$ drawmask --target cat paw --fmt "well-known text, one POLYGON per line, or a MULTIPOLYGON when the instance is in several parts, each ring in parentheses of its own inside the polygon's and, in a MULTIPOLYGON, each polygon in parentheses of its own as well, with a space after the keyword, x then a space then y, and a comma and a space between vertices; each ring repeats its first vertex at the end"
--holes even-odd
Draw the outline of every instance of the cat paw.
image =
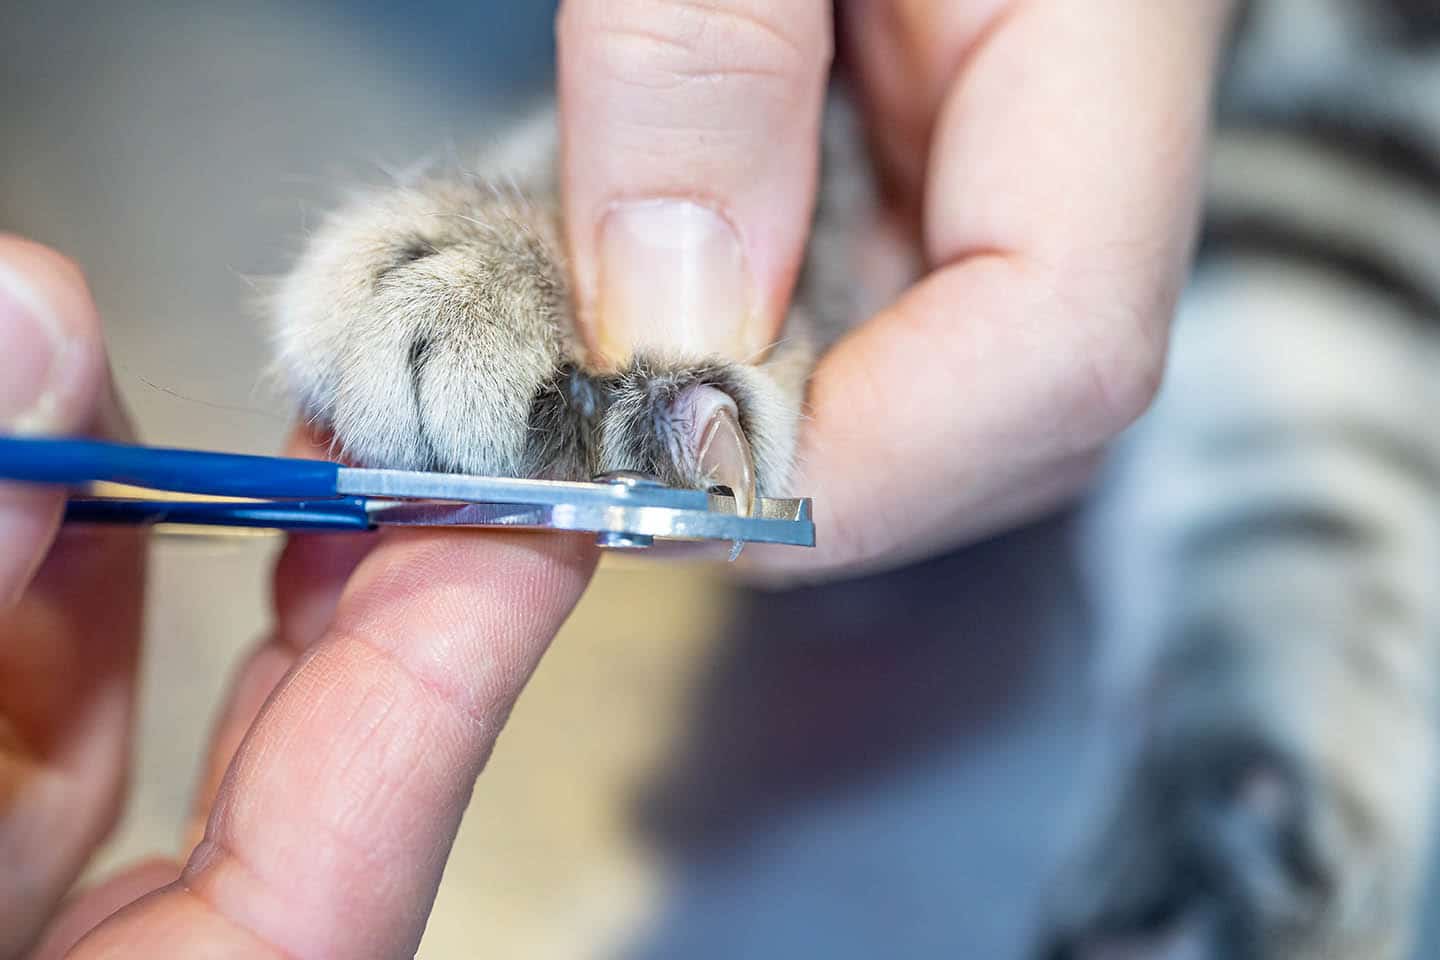
POLYGON ((1376 881, 1378 854, 1365 840, 1368 827, 1363 814, 1328 782, 1292 755, 1245 739, 1212 738, 1148 751, 1136 765, 1087 852, 1063 872, 1045 917, 1033 960, 1400 960, 1404 914, 1376 881))
POLYGON ((775 495, 777 484, 789 475, 796 436, 798 397, 787 396, 784 388, 762 370, 739 364, 717 361, 689 363, 640 358, 601 382, 606 404, 599 435, 598 457, 602 471, 632 470, 653 476, 672 486, 695 488, 723 487, 735 495, 739 512, 748 513, 756 495, 775 495))
MULTIPOLYGON (((584 383, 566 376, 568 295, 554 214, 518 193, 499 191, 474 178, 424 180, 362 195, 329 216, 312 235, 297 264, 280 285, 271 303, 278 372, 305 415, 334 436, 339 453, 364 466, 516 476, 539 470, 529 436, 532 409, 553 393, 563 395, 574 413, 569 421, 581 424, 592 410, 584 383)), ((543 452, 573 461, 580 455, 574 428, 543 452), (572 445, 562 453, 555 448, 565 439, 572 445)))
POLYGON ((273 312, 279 371, 303 411, 334 438, 337 454, 364 466, 580 481, 614 471, 638 471, 675 487, 729 490, 746 512, 756 496, 780 496, 791 470, 800 402, 810 357, 803 332, 791 329, 784 343, 753 364, 710 357, 639 355, 617 370, 592 366, 574 324, 554 197, 497 188, 461 174, 378 191, 336 212, 315 232, 298 264, 278 289, 273 312))

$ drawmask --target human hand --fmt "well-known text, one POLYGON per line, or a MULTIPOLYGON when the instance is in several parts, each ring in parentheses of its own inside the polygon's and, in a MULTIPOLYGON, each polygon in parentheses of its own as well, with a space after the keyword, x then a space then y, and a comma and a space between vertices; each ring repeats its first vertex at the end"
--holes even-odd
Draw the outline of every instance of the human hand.
MULTIPOLYGON (((865 113, 887 197, 890 244, 918 251, 929 271, 916 285, 828 352, 812 380, 795 490, 815 497, 816 551, 750 549, 751 564, 812 576, 896 565, 1001 529, 1056 504, 1084 484, 1104 445, 1146 408, 1162 376, 1171 313, 1186 270, 1198 207, 1212 78, 1229 2, 855 0, 838 4, 848 45, 841 51, 865 113)), ((833 35, 830 0, 711 0, 566 0, 558 24, 564 200, 580 315, 589 342, 622 352, 639 344, 698 347, 736 359, 750 357, 776 338, 801 256, 816 185, 817 137, 833 35), (609 214, 629 201, 684 198, 724 215, 647 222, 645 229, 604 230, 609 214)))
MULTIPOLYGON (((0 863, 0 956, 15 956, 42 937, 36 957, 73 957, 262 956, 395 957, 414 953, 470 792, 519 691, 589 579, 597 554, 581 537, 440 532, 292 537, 275 570, 275 630, 244 663, 218 723, 198 793, 185 861, 143 862, 61 905, 62 899, 119 814, 128 758, 143 587, 143 537, 133 530, 57 528, 62 499, 57 492, 0 485, 0 863)), ((57 254, 18 239, 0 237, 0 429, 127 437, 109 382, 97 315, 78 271, 57 254)), ((315 449, 297 437, 291 455, 315 449)))

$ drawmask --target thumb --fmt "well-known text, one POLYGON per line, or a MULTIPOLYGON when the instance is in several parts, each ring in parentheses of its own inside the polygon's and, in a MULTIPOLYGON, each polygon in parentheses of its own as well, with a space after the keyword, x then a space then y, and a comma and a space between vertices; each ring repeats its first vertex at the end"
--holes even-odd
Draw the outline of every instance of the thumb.
MULTIPOLYGON (((54 251, 17 237, 0 235, 0 432, 20 434, 73 433, 89 429, 100 405, 107 377, 98 317, 79 268, 54 251)), ((0 484, 0 586, 0 610, 10 606, 22 592, 49 546, 58 521, 62 497, 60 492, 0 484)))
POLYGON ((717 0, 702 5, 681 0, 566 0, 557 25, 565 217, 582 333, 594 362, 618 364, 639 349, 744 360, 760 354, 778 332, 804 247, 817 177, 820 116, 832 47, 830 0, 798 0, 780 5, 761 0, 717 0))

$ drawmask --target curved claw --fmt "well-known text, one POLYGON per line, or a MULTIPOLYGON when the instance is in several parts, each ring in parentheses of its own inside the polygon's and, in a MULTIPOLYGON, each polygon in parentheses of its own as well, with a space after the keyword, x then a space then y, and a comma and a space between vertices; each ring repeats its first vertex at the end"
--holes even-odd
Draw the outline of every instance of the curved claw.
POLYGON ((756 473, 752 450, 739 425, 734 406, 732 401, 714 408, 702 437, 698 461, 701 469, 714 484, 729 488, 735 501, 737 515, 753 516, 756 499, 756 473))
MULTIPOLYGON (((756 500, 756 481, 754 459, 750 444, 739 425, 733 400, 725 396, 725 401, 714 408, 702 437, 698 460, 700 467, 714 483, 730 489, 735 502, 737 515, 753 516, 756 500)), ((729 562, 737 560, 743 548, 743 541, 735 540, 729 555, 729 562)))

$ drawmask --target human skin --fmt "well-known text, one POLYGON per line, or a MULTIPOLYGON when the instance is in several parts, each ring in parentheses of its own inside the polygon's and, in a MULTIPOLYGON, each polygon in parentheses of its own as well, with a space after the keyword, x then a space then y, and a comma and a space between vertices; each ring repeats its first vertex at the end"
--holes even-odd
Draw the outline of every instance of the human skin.
MULTIPOLYGON (((274 630, 241 668, 214 735, 184 861, 144 862, 61 902, 118 813, 129 741, 143 584, 142 543, 134 532, 58 531, 59 494, 9 486, 0 492, 0 852, 0 954, 44 936, 39 956, 269 956, 396 956, 414 952, 471 787, 529 673, 589 580, 596 553, 579 538, 447 532, 292 539, 277 568, 274 630)), ((822 544, 815 553, 746 551, 755 572, 825 576, 895 565, 1007 526, 1055 503, 1081 486, 1106 442, 1145 409, 1161 377, 1172 305, 1184 276, 1196 216, 1211 75, 1229 4, 1171 0, 978 0, 956 3, 861 0, 839 6, 851 43, 845 50, 875 144, 890 207, 891 243, 913 246, 928 267, 924 278, 827 354, 814 377, 797 488, 815 497, 822 544)), ((819 0, 568 0, 558 21, 565 199, 576 290, 587 340, 623 349, 673 338, 741 359, 774 337, 795 277, 813 196, 819 111, 832 51, 831 5, 819 0), (616 210, 662 197, 690 203, 683 237, 647 235, 643 215, 606 234, 616 210), (684 266, 697 282, 671 288, 651 283, 652 309, 640 317, 634 295, 658 263, 684 266)), ((1 238, 0 259, 0 426, 32 432, 128 436, 108 379, 98 315, 77 270, 59 255, 15 238, 1 238)), ((305 456, 315 441, 297 434, 288 453, 305 456)))
MULTIPOLYGON (((1015 524, 1071 495, 1084 484, 1106 443, 1146 409, 1162 377, 1171 314, 1189 259, 1198 207, 1213 72, 1231 4, 1217 0, 858 0, 840 3, 841 57, 863 109, 889 206, 885 241, 920 257, 924 277, 824 356, 812 380, 794 490, 814 497, 817 550, 747 549, 751 570, 816 578, 899 565, 1015 524)), ((566 0, 558 24, 564 203, 579 315, 587 343, 612 357, 642 346, 672 345, 746 359, 776 339, 801 257, 815 192, 820 111, 834 47, 831 0, 566 0)))
MULTIPOLYGON (((78 940, 72 956, 409 956, 418 944, 461 814, 519 691, 589 580, 597 557, 593 545, 576 536, 424 531, 372 536, 293 537, 277 564, 274 630, 243 664, 216 727, 184 860, 143 862, 60 904, 87 860, 118 817, 128 759, 143 597, 143 539, 134 531, 58 528, 61 493, 3 485, 0 490, 0 846, 0 955, 11 956, 32 943, 55 913, 37 956, 57 957, 78 940)), ((77 268, 54 252, 16 238, 0 237, 0 344, 0 382, 30 385, 28 400, 10 389, 0 424, 29 432, 129 437, 110 388, 98 316, 77 268)), ((325 448, 297 434, 287 453, 313 456, 325 448)))

